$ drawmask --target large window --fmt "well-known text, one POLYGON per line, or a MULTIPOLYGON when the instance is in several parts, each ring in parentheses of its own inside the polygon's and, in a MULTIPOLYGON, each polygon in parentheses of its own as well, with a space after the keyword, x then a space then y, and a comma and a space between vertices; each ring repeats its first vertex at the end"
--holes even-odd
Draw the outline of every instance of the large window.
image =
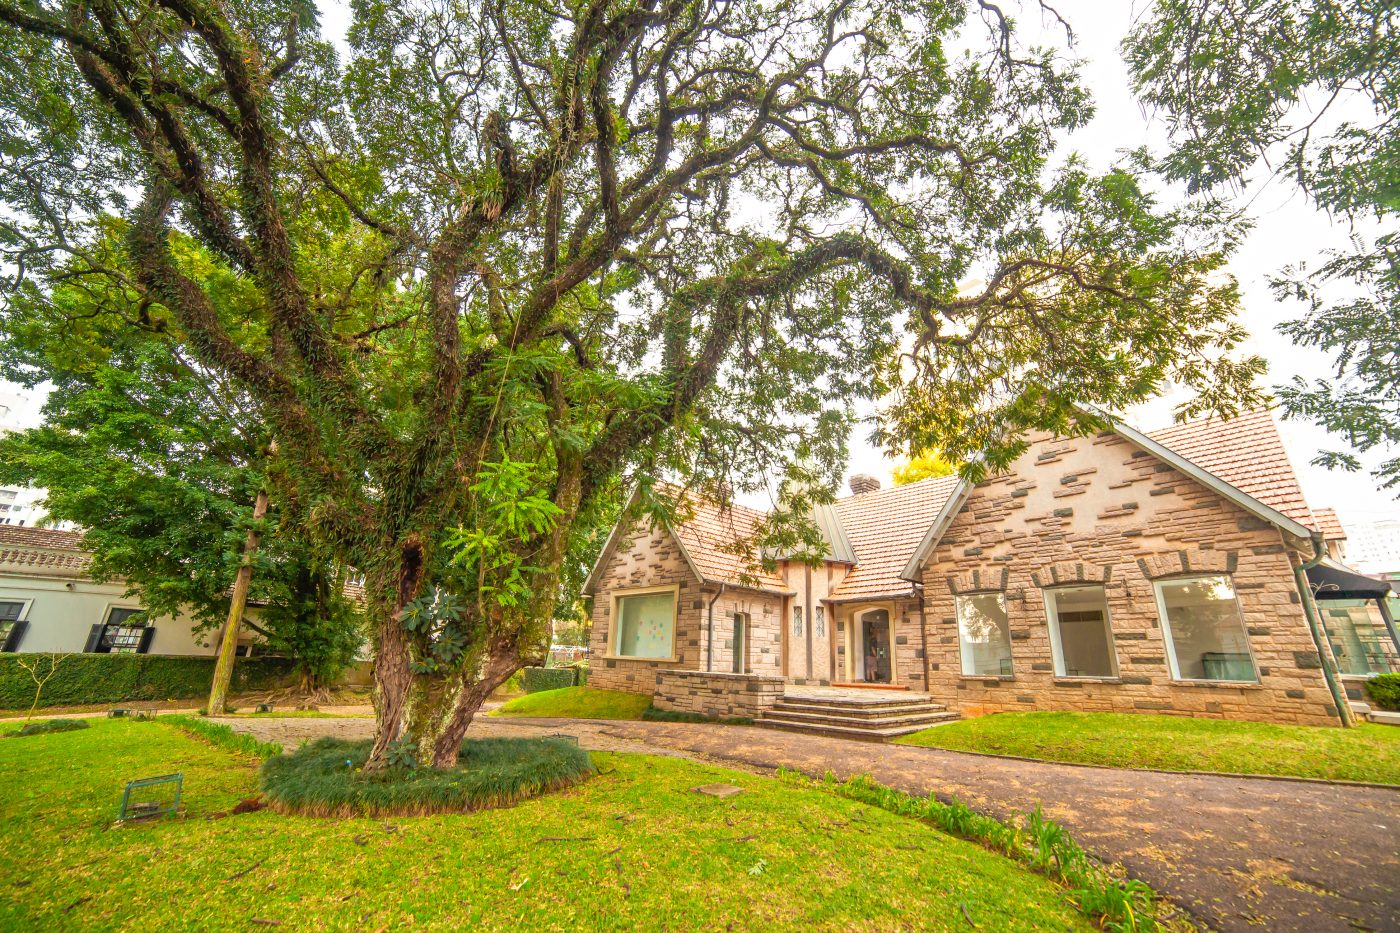
POLYGON ((149 626, 144 611, 138 608, 114 607, 109 610, 104 623, 94 628, 87 651, 99 653, 145 653, 149 647, 155 630, 149 626))
POLYGON ((22 635, 26 624, 22 619, 26 605, 26 601, 10 600, 2 600, 0 604, 0 651, 15 651, 22 635))
POLYGON ((967 676, 1010 676, 1013 672, 1008 618, 1003 593, 985 593, 956 597, 956 611, 961 645, 962 673, 967 676))
POLYGON ((1045 594, 1055 674, 1062 677, 1085 677, 1110 678, 1118 676, 1104 588, 1099 585, 1048 589, 1045 594))
POLYGON ((1244 624, 1230 578, 1221 575, 1157 581, 1156 588, 1172 676, 1182 680, 1232 681, 1252 682, 1257 679, 1244 624))
POLYGON ((668 659, 674 657, 676 602, 676 591, 671 588, 616 596, 616 628, 613 647, 615 655, 625 657, 668 659))
POLYGON ((1378 608, 1370 600, 1329 600, 1317 602, 1335 659, 1342 674, 1366 675, 1390 672, 1391 666, 1383 643, 1388 636, 1378 608))

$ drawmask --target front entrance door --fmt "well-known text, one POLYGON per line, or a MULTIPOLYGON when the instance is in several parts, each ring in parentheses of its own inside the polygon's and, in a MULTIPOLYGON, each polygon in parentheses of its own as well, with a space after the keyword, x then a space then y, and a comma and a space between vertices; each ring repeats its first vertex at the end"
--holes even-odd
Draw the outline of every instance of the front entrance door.
POLYGON ((892 678, 890 623, 889 612, 883 608, 862 612, 858 618, 857 631, 859 642, 859 653, 857 657, 862 675, 861 680, 870 683, 890 683, 892 678))

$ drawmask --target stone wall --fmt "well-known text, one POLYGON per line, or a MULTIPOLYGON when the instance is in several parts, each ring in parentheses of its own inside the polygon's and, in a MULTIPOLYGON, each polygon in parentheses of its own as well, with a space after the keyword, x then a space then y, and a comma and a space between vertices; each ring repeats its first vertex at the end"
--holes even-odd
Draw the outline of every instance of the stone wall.
POLYGON ((1045 437, 1035 440, 1009 473, 978 485, 923 569, 930 692, 966 714, 1045 709, 1161 713, 1335 726, 1338 722, 1294 584, 1291 553, 1279 531, 1114 434, 1067 440, 1045 437), (1188 573, 1227 573, 1233 580, 1259 676, 1259 684, 1191 683, 1171 680, 1152 582, 1155 578, 1188 573), (1042 587, 1077 581, 1098 582, 1105 586, 1119 675, 1111 680, 1055 677, 1042 587), (1010 622, 1013 673, 1009 676, 963 677, 954 600, 956 593, 1002 591, 1010 622))
POLYGON ((740 718, 757 719, 765 711, 782 699, 785 681, 782 677, 747 674, 730 674, 672 670, 656 674, 656 690, 652 705, 659 709, 694 713, 711 718, 740 718))
POLYGON ((653 693, 658 670, 695 669, 701 665, 706 601, 701 591, 701 583, 691 570, 676 542, 664 527, 649 529, 640 526, 629 539, 616 548, 599 583, 593 606, 590 654, 589 686, 647 694, 653 693), (677 584, 676 660, 668 661, 613 658, 610 646, 613 595, 626 589, 677 584))
POLYGON ((674 537, 663 527, 651 529, 639 524, 629 539, 616 548, 601 575, 593 602, 589 685, 650 695, 655 690, 658 672, 672 670, 692 671, 714 669, 727 672, 733 669, 733 613, 748 613, 750 628, 745 663, 748 673, 777 676, 780 672, 782 651, 781 625, 785 601, 782 595, 764 592, 705 585, 695 576, 674 537), (633 588, 678 585, 675 660, 649 660, 611 657, 613 597, 633 588), (713 633, 708 629, 713 599, 713 633))

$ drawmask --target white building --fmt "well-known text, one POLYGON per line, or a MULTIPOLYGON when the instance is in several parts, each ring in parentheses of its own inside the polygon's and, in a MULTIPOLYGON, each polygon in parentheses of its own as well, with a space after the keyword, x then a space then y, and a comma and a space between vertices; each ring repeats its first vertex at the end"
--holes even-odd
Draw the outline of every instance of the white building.
MULTIPOLYGON (((82 549, 80 532, 25 526, 0 526, 0 651, 53 652, 143 653, 169 655, 213 655, 218 632, 196 634, 188 618, 150 618, 143 613, 140 600, 126 596, 125 582, 95 582, 86 573, 91 557, 82 549)), ((241 642, 250 643, 253 635, 245 630, 241 642)), ((246 644, 240 644, 240 654, 246 653, 246 644)))
MULTIPOLYGON (((33 526, 39 523, 46 515, 40 504, 44 496, 44 490, 17 486, 0 486, 0 525, 33 526)), ((11 390, 0 390, 0 434, 21 430, 29 426, 25 419, 37 410, 37 405, 30 396, 11 390)))
POLYGON ((1348 564, 1365 573, 1382 574, 1400 572, 1400 517, 1367 522, 1347 524, 1346 557, 1348 564))

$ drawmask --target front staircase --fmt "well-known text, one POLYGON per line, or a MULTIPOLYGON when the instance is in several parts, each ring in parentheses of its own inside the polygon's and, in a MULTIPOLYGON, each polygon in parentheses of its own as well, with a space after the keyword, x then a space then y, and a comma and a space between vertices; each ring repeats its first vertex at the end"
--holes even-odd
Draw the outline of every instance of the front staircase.
POLYGON ((893 691, 828 687, 789 687, 780 701, 761 715, 754 725, 778 729, 878 742, 919 731, 932 725, 960 718, 959 714, 948 710, 925 695, 893 691))

